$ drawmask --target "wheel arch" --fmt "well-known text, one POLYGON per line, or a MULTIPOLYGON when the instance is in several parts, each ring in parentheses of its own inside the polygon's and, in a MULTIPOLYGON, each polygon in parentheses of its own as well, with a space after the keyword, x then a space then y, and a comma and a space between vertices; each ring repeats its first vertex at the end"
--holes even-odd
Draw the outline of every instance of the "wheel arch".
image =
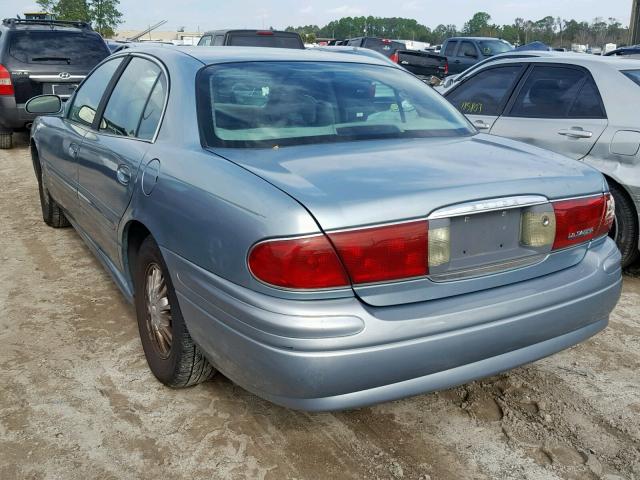
POLYGON ((150 236, 154 238, 149 228, 142 222, 136 219, 132 219, 128 221, 123 230, 122 241, 122 254, 124 271, 131 286, 133 287, 133 270, 140 247, 145 239, 150 236))

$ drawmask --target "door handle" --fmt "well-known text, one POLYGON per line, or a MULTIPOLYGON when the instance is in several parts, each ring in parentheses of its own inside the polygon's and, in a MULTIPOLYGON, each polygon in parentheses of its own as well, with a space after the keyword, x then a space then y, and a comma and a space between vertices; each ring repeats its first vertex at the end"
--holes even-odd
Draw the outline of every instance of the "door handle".
POLYGON ((128 185, 130 181, 131 177, 130 168, 125 165, 119 165, 116 172, 118 182, 122 184, 123 185, 128 185))
POLYGON ((460 62, 460 60, 455 60, 454 62, 455 64, 459 64, 460 62))
POLYGON ((69 145, 68 151, 69 155, 73 158, 75 158, 77 157, 79 148, 77 144, 73 143, 69 145))
POLYGON ((563 129, 557 132, 559 135, 566 136, 571 138, 582 139, 587 139, 593 137, 593 132, 582 130, 584 129, 577 127, 567 129, 563 129))
POLYGON ((491 126, 483 121, 484 120, 478 120, 474 122, 474 126, 479 130, 489 130, 491 126))

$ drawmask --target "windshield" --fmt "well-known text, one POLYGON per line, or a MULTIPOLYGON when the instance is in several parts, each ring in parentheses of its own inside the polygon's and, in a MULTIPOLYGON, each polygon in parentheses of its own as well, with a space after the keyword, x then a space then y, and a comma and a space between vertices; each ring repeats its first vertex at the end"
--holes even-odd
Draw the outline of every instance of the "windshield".
POLYGON ((464 117, 436 92, 413 76, 397 68, 354 63, 322 62, 248 62, 215 65, 205 68, 198 77, 198 105, 201 129, 208 145, 231 147, 258 147, 367 139, 407 137, 461 136, 476 133, 464 117))
POLYGON ((88 34, 58 31, 26 31, 14 32, 11 37, 11 41, 9 53, 14 58, 23 63, 37 63, 55 65, 76 65, 86 67, 90 69, 96 65, 110 54, 109 50, 103 40, 96 34, 88 34))
POLYGON ((511 51, 514 47, 508 43, 504 41, 500 40, 483 40, 478 42, 480 49, 484 56, 491 56, 511 51))

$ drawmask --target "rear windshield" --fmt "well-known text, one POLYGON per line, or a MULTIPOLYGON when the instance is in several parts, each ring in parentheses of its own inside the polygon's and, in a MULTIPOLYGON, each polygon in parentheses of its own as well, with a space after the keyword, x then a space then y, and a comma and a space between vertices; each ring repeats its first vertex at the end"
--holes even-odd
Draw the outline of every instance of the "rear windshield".
POLYGON ((396 50, 404 50, 406 47, 404 43, 393 41, 379 39, 373 38, 367 38, 363 46, 368 49, 374 50, 387 56, 388 57, 392 55, 396 50))
POLYGON ((77 65, 91 68, 110 54, 109 50, 103 40, 97 34, 86 34, 78 32, 64 32, 63 31, 21 31, 12 33, 9 54, 15 59, 23 63, 32 63, 56 65, 77 65))
POLYGON ((304 47, 303 46, 300 39, 296 36, 273 34, 269 35, 253 33, 233 33, 228 35, 228 40, 227 44, 230 46, 243 46, 264 47, 287 48, 299 49, 304 47))
POLYGON ((309 143, 352 141, 362 139, 431 137, 471 135, 474 131, 462 115, 437 93, 413 76, 397 68, 363 64, 330 62, 248 62, 216 65, 205 68, 198 77, 198 99, 199 119, 205 142, 210 146, 241 147, 268 147, 309 143))
POLYGON ((627 71, 623 71, 622 73, 634 82, 639 85, 640 85, 640 70, 629 70, 627 71))
POLYGON ((500 40, 482 40, 477 42, 481 51, 484 56, 491 56, 510 51, 514 49, 514 47, 508 43, 504 41, 500 40))

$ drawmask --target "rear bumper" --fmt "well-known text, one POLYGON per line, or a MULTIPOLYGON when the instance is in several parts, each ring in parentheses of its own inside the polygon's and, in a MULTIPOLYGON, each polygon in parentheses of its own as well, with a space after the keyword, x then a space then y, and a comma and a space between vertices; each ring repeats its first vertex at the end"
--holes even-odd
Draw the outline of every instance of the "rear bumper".
POLYGON ((579 265, 536 279, 456 297, 392 307, 369 307, 355 298, 304 302, 277 299, 258 294, 220 279, 168 251, 163 251, 173 278, 182 311, 192 336, 214 365, 232 380, 248 390, 277 404, 304 410, 333 410, 357 407, 450 387, 513 368, 546 356, 580 342, 604 328, 621 292, 620 254, 612 241, 607 239, 590 249, 579 265))
POLYGON ((25 111, 25 104, 16 104, 15 98, 12 96, 0 96, 0 129, 7 131, 23 128, 28 124, 33 122, 36 116, 25 111))

